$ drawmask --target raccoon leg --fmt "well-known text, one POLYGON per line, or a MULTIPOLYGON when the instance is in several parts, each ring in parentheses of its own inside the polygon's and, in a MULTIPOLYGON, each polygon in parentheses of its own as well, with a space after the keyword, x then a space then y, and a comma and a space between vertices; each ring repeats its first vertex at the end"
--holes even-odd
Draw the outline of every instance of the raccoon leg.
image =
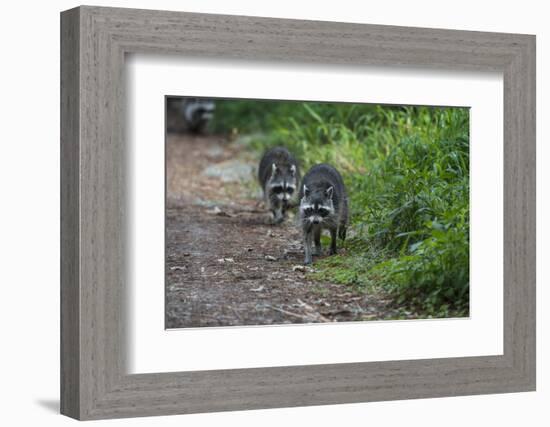
POLYGON ((278 224, 284 221, 284 216, 282 210, 282 205, 276 201, 270 200, 270 209, 273 217, 272 218, 272 223, 274 224, 278 224))
POLYGON ((287 206, 286 204, 282 204, 281 210, 281 214, 284 222, 285 219, 286 221, 287 215, 287 206))
POLYGON ((346 238, 346 226, 345 224, 341 224, 339 228, 338 232, 340 239, 345 240, 346 238))
POLYGON ((277 206, 279 207, 274 208, 272 212, 273 212, 273 220, 275 224, 279 224, 283 222, 285 218, 284 215, 283 210, 281 206, 277 206))
POLYGON ((313 234, 314 238, 314 249, 312 253, 314 256, 318 256, 322 254, 322 248, 320 239, 321 235, 321 227, 316 227, 314 230, 313 234))
POLYGON ((312 262, 312 245, 313 235, 312 230, 305 230, 304 228, 304 239, 305 257, 304 264, 311 264, 312 262))
POLYGON ((335 228, 331 228, 330 230, 331 238, 330 255, 333 255, 337 253, 336 241, 337 239, 337 229, 335 228))

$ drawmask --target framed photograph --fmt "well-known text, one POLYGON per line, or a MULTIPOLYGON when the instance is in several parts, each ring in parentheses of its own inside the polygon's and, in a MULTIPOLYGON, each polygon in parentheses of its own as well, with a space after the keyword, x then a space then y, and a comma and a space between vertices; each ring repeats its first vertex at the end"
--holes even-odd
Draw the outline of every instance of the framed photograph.
MULTIPOLYGON (((168 96, 166 100, 166 206, 165 210, 166 294, 166 328, 341 322, 392 319, 455 318, 469 317, 469 223, 470 214, 469 155, 469 107, 426 107, 302 101, 197 98, 168 96)), ((486 199, 482 211, 493 209, 495 200, 486 199)))
POLYGON ((535 36, 526 35, 352 24, 83 6, 61 13, 61 412, 81 420, 314 405, 535 390, 535 36))

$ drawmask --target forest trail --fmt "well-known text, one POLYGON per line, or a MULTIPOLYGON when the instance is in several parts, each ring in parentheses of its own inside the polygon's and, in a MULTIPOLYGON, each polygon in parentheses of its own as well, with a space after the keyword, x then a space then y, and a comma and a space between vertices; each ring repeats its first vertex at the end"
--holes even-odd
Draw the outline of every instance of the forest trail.
POLYGON ((394 317, 397 313, 390 300, 381 296, 355 291, 342 285, 316 281, 309 278, 310 271, 303 266, 303 249, 300 232, 291 218, 281 225, 270 225, 255 176, 255 161, 239 142, 230 142, 216 136, 197 136, 168 134, 166 152, 167 179, 166 215, 166 328, 177 328, 215 326, 260 325, 385 319, 394 317))

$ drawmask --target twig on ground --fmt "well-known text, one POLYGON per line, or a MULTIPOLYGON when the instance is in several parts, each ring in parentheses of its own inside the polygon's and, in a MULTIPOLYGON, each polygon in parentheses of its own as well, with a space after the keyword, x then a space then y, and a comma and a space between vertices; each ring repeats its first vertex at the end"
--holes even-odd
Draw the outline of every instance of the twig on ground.
POLYGON ((317 312, 311 312, 307 314, 301 314, 292 312, 275 306, 267 305, 267 307, 280 312, 284 314, 304 320, 309 321, 326 322, 331 321, 325 317, 317 312))

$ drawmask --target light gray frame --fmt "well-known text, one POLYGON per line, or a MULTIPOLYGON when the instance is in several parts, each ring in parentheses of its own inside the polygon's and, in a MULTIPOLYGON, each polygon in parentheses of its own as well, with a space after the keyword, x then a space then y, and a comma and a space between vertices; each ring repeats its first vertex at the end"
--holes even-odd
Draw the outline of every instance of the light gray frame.
POLYGON ((61 13, 61 413, 79 419, 95 419, 313 405, 535 390, 535 36, 474 32, 157 11, 91 7, 84 6, 61 13), (360 65, 365 64, 443 68, 453 70, 490 70, 504 73, 504 355, 498 356, 436 359, 128 375, 125 371, 125 300, 126 263, 124 98, 124 54, 136 52, 329 64, 360 65))

